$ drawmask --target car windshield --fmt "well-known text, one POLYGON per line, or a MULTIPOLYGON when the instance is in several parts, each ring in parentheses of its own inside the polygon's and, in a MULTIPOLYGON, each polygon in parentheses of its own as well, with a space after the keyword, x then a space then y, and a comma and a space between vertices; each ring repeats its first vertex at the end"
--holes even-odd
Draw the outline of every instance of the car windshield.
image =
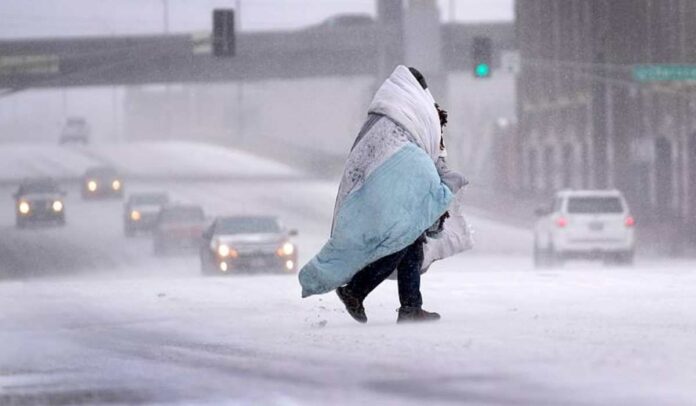
POLYGON ((237 218, 226 218, 218 220, 216 226, 216 234, 244 234, 267 233, 280 233, 280 227, 276 219, 271 217, 239 217, 237 218))
POLYGON ((89 177, 105 178, 110 177, 115 177, 117 176, 117 172, 115 169, 111 168, 94 168, 96 169, 91 169, 86 172, 86 176, 89 177))
POLYGON ((131 203, 138 205, 163 205, 167 203, 169 199, 166 194, 141 194, 139 195, 132 195, 130 199, 131 203))
POLYGON ((50 180, 42 180, 38 181, 33 181, 22 184, 20 188, 20 194, 41 193, 54 193, 59 191, 58 187, 56 183, 50 180))
POLYGON ((67 125, 82 126, 86 125, 86 123, 84 119, 82 118, 76 118, 72 117, 67 119, 67 125))
POLYGON ((568 213, 585 214, 614 213, 623 213, 623 206, 621 200, 617 197, 571 197, 568 202, 568 213))
POLYGON ((162 212, 161 222, 193 222, 204 221, 205 218, 203 210, 199 207, 178 207, 174 208, 170 208, 162 212))
POLYGON ((346 15, 342 16, 337 16, 326 20, 326 26, 343 26, 347 27, 352 26, 368 25, 374 22, 372 18, 368 15, 346 15))
POLYGON ((66 129, 82 130, 85 129, 86 125, 84 122, 68 122, 66 125, 66 129))

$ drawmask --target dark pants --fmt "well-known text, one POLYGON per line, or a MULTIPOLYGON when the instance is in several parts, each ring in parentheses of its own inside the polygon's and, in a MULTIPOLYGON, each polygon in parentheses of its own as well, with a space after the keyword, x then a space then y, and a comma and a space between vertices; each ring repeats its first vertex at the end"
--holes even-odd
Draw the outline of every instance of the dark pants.
POLYGON ((382 258, 368 265, 356 274, 345 288, 354 296, 363 299, 392 273, 396 268, 398 277, 399 298, 402 307, 415 307, 420 308, 422 304, 422 297, 420 291, 420 272, 423 261, 423 239, 419 238, 416 242, 402 250, 382 258))

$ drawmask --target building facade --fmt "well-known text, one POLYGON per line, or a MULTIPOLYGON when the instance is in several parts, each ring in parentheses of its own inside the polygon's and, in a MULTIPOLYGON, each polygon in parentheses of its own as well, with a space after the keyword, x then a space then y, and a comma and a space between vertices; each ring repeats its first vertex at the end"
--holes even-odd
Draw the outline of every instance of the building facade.
POLYGON ((626 194, 632 207, 645 219, 676 224, 687 224, 692 230, 696 224, 696 88, 691 81, 652 81, 636 80, 634 68, 642 64, 696 64, 696 2, 687 0, 516 0, 516 29, 522 65, 518 81, 518 149, 524 170, 520 171, 519 183, 524 191, 539 194, 565 188, 618 188, 626 194))

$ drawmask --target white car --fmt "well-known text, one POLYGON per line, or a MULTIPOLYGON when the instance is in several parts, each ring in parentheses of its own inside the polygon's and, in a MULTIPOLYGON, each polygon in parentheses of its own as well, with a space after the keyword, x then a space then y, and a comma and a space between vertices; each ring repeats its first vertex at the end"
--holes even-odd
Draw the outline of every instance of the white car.
POLYGON ((633 264, 635 245, 635 221, 621 192, 616 190, 570 190, 558 192, 549 208, 538 209, 536 213, 539 218, 536 223, 534 231, 534 262, 537 267, 551 266, 567 259, 577 258, 600 259, 628 265, 633 264))

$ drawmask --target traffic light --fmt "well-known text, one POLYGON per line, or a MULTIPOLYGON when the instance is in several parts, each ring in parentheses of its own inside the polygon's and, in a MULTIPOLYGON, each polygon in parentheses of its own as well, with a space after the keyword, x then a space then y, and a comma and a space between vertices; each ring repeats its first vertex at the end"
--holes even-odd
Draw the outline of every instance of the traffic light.
POLYGON ((213 24, 212 41, 213 55, 220 57, 230 57, 235 55, 235 24, 234 9, 217 9, 213 11, 213 24))
POLYGON ((472 51, 473 73, 476 78, 489 78, 492 74, 492 63, 493 57, 492 40, 488 37, 474 37, 472 44, 472 51))

